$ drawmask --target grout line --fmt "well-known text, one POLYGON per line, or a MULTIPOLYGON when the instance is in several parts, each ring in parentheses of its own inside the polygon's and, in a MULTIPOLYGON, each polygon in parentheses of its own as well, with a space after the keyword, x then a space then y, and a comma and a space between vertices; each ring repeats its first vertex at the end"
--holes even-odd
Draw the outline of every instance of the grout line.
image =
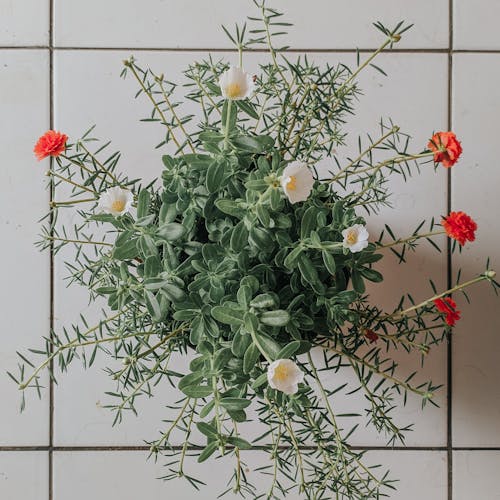
MULTIPOLYGON (((452 396, 453 384, 453 354, 452 335, 448 335, 447 350, 447 449, 447 496, 448 500, 453 500, 453 431, 452 427, 453 419, 452 396)), ((452 108, 453 98, 453 27, 453 4, 454 0, 449 0, 449 30, 448 75, 448 105, 447 130, 452 130, 453 126, 453 112, 452 108)), ((451 241, 448 237, 447 242, 447 262, 446 266, 447 274, 447 289, 452 288, 452 254, 451 241)), ((446 214, 450 213, 452 204, 452 173, 450 168, 447 172, 447 209, 446 214)))
MULTIPOLYGON (((25 446, 0 446, 0 453, 5 452, 28 452, 32 451, 71 452, 88 452, 123 451, 150 451, 150 446, 135 445, 100 445, 80 445, 76 446, 66 445, 46 446, 48 445, 35 446, 23 445, 25 446)), ((362 450, 371 451, 408 451, 431 452, 446 452, 449 450, 448 446, 396 446, 392 447, 388 446, 352 446, 351 449, 358 451, 362 450)), ((464 447, 458 446, 450 449, 454 451, 493 452, 500 452, 500 447, 464 447)), ((187 450, 199 450, 204 449, 204 446, 189 445, 187 450)), ((264 446, 255 446, 251 451, 258 451, 268 449, 264 446)), ((175 445, 170 448, 177 451, 183 449, 183 445, 175 445)), ((300 449, 307 450, 316 450, 316 447, 310 446, 305 446, 300 449)), ((288 449, 285 445, 280 449, 288 449)))
MULTIPOLYGON (((50 375, 49 382, 49 435, 48 458, 48 500, 53 500, 54 494, 54 470, 53 453, 54 431, 54 381, 50 375)), ((49 103, 50 129, 54 129, 54 72, 53 68, 54 60, 54 0, 49 0, 49 44, 48 48, 49 52, 49 103)), ((52 241, 49 248, 50 262, 49 278, 50 294, 50 313, 49 326, 50 328, 49 337, 53 339, 54 317, 55 310, 54 305, 55 294, 54 285, 54 278, 55 274, 54 269, 55 262, 54 255, 54 246, 52 241)), ((50 202, 54 201, 55 185, 51 179, 50 194, 50 202)), ((51 360, 49 366, 49 373, 53 373, 54 362, 51 360)), ((50 220, 51 226, 54 221, 52 214, 50 220)), ((53 351, 53 346, 51 342, 50 350, 53 351)))
MULTIPOLYGON (((198 47, 129 47, 111 46, 107 47, 101 46, 97 47, 85 46, 22 45, 24 46, 0 46, 0 50, 25 50, 48 49, 52 51, 124 51, 151 52, 171 52, 175 53, 190 52, 200 52, 207 53, 211 52, 232 53, 237 53, 237 50, 231 48, 217 47, 204 48, 198 47)), ((420 54, 500 54, 500 49, 460 49, 438 48, 416 48, 400 49, 395 48, 387 49, 384 53, 420 54)), ((347 53, 351 54, 362 53, 372 53, 377 48, 363 48, 359 49, 347 48, 292 48, 282 52, 285 53, 347 53)), ((267 49, 245 49, 250 53, 267 53, 267 49)))

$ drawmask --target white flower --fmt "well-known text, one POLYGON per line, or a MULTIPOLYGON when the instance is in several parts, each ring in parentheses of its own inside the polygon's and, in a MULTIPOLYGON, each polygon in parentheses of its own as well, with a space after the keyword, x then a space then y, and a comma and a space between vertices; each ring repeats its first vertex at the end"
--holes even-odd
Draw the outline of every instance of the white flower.
POLYGON ((110 188, 103 193, 99 199, 98 208, 105 212, 115 216, 122 215, 130 210, 133 200, 133 194, 128 190, 116 186, 111 188, 110 188))
POLYGON ((221 75, 219 79, 219 83, 223 97, 232 100, 240 100, 248 98, 252 93, 254 89, 254 82, 252 76, 245 72, 240 68, 232 66, 221 75))
POLYGON ((353 253, 360 252, 368 246, 369 242, 368 243, 369 234, 367 230, 364 226, 360 224, 356 224, 342 231, 343 241, 343 247, 349 249, 353 253))
POLYGON ((279 359, 270 364, 267 371, 267 377, 270 387, 278 390, 288 395, 295 394, 298 390, 298 384, 302 382, 304 377, 304 374, 292 360, 286 359, 279 359))
POLYGON ((284 170, 281 179, 281 185, 291 204, 307 200, 312 190, 315 181, 311 171, 305 163, 297 162, 291 162, 284 170))

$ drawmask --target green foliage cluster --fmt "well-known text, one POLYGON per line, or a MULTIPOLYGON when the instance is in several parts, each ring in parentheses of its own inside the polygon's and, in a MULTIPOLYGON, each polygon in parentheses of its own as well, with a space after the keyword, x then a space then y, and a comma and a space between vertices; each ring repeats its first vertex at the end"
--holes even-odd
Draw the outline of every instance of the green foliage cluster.
MULTIPOLYGON (((162 182, 145 185, 117 173, 118 153, 107 156, 107 143, 92 153, 88 134, 52 162, 50 176, 53 200, 40 245, 55 252, 70 244, 78 249, 69 265, 70 281, 88 287, 92 300, 106 300, 105 317, 91 328, 82 316, 80 323, 46 338, 45 350, 31 350, 46 359, 37 367, 23 354, 19 376, 12 376, 22 389, 41 387, 40 371, 58 364, 63 372, 76 356, 91 367, 98 351, 122 363, 107 370, 118 386, 108 394, 119 402, 111 404, 117 423, 141 395, 151 396, 164 380, 179 388, 179 401, 168 403, 174 415, 159 439, 151 443, 151 452, 171 457, 165 478, 183 477, 200 488, 196 473, 186 472, 185 456, 195 452, 200 463, 215 454, 235 456, 235 468, 228 489, 255 498, 286 498, 295 487, 307 498, 378 498, 393 483, 375 467, 364 465, 363 452, 352 449, 347 442, 358 424, 346 429, 339 419, 362 417, 335 413, 335 395, 362 393, 367 403, 365 418, 394 445, 411 426, 399 427, 392 417, 396 397, 412 392, 429 402, 438 386, 430 382, 413 384, 414 373, 399 379, 391 349, 415 350, 425 356, 431 346, 442 341, 449 330, 430 299, 416 305, 411 296, 404 297, 390 314, 368 303, 365 283, 383 281, 375 266, 388 246, 404 261, 407 252, 415 249, 420 227, 408 239, 397 239, 388 226, 380 239, 356 254, 343 247, 342 230, 365 222, 363 215, 374 213, 389 200, 385 185, 391 174, 409 177, 421 162, 432 158, 428 151, 408 153, 409 139, 392 124, 380 123, 380 138, 359 139, 359 155, 342 163, 333 150, 345 141, 344 125, 359 94, 355 77, 370 65, 380 51, 397 43, 407 27, 400 23, 393 31, 377 24, 385 39, 380 49, 359 63, 354 71, 343 65, 320 67, 303 56, 291 63, 284 47, 275 48, 274 41, 288 25, 277 12, 256 1, 262 16, 251 20, 254 26, 247 36, 246 26, 227 33, 243 58, 244 50, 266 47, 270 57, 256 77, 256 93, 250 100, 223 100, 217 81, 228 65, 210 60, 194 64, 185 72, 187 99, 200 105, 200 116, 186 115, 174 97, 180 87, 129 59, 125 63, 124 76, 134 76, 139 86, 137 97, 145 96, 154 108, 145 121, 159 123, 166 135, 158 147, 175 146, 175 154, 163 156, 162 182), (316 171, 314 187, 306 201, 290 204, 280 182, 283 170, 292 160, 301 160, 314 170, 317 160, 332 157, 330 176, 322 180, 316 171), (288 395, 268 386, 268 364, 279 359, 294 359, 306 376, 297 393, 288 395), (99 213, 96 206, 99 195, 114 185, 134 192, 135 211, 121 216, 99 213), (272 460, 260 470, 270 478, 267 492, 259 491, 246 480, 244 450, 266 451, 272 460), (351 368, 357 379, 355 386, 326 387, 321 373, 336 373, 351 368), (237 426, 251 419, 260 420, 266 430, 254 440, 242 434, 237 426), (71 226, 58 224, 59 211, 77 207, 82 223, 71 226), (169 367, 172 357, 190 355, 189 371, 181 374, 169 367), (198 449, 191 437, 195 426, 207 442, 198 449), (64 185, 71 189, 69 201, 56 200, 64 185), (179 449, 173 437, 179 430, 185 434, 179 449), (368 345, 368 331, 376 332, 378 343, 368 345), (393 240, 384 245, 385 233, 393 240), (202 117, 196 129, 192 120, 202 117)), ((432 240, 433 221, 425 239, 432 240)), ((488 272, 475 280, 492 279, 488 272)))

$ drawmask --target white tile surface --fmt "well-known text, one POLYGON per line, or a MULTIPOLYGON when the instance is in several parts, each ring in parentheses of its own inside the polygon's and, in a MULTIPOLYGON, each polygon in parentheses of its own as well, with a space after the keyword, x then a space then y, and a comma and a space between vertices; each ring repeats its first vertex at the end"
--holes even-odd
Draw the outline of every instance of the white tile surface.
POLYGON ((454 18, 453 22, 454 44, 454 48, 459 49, 484 49, 488 50, 495 49, 500 49, 500 38, 498 34, 498 20, 500 17, 500 3, 495 0, 453 0, 453 6, 454 18))
MULTIPOLYGON (((236 21, 243 22, 248 15, 259 17, 259 13, 250 0, 219 0, 210 4, 210 9, 203 8, 204 4, 197 0, 185 0, 181 2, 170 0, 144 0, 139 3, 133 0, 91 0, 84 3, 77 0, 55 0, 55 41, 57 46, 158 47, 210 47, 215 48, 232 46, 220 28, 221 23, 232 27, 236 21)), ((341 4, 341 9, 332 9, 331 0, 319 0, 307 5, 301 0, 275 0, 267 4, 277 9, 286 10, 286 20, 295 24, 285 44, 302 48, 337 48, 376 47, 380 44, 381 36, 372 26, 373 21, 382 21, 389 29, 402 20, 415 25, 402 42, 400 47, 441 48, 448 46, 448 0, 381 0, 369 3, 363 0, 355 0, 341 4)))
MULTIPOLYGON (((208 486, 202 486, 199 493, 183 480, 173 480, 166 483, 155 479, 166 473, 160 462, 146 461, 146 454, 141 452, 81 452, 73 453, 56 452, 54 465, 55 469, 55 483, 54 500, 86 500, 90 498, 120 498, 127 500, 142 497, 146 491, 148 500, 155 500, 167 497, 172 497, 192 500, 214 498, 225 489, 226 482, 232 473, 231 457, 208 462, 202 467, 197 466, 193 458, 187 458, 185 472, 205 481, 208 486)), ((397 500, 419 500, 423 498, 431 500, 446 500, 446 458, 443 452, 412 451, 392 452, 370 452, 366 457, 367 463, 384 465, 381 469, 391 468, 392 473, 391 477, 399 479, 398 491, 388 497, 397 500)), ((255 469, 266 464, 266 454, 259 452, 243 452, 242 459, 248 466, 247 477, 261 492, 265 491, 269 481, 269 477, 260 475, 255 469)), ((286 499, 293 500, 303 498, 296 493, 290 493, 286 499)), ((225 498, 242 498, 229 493, 225 498)))
POLYGON ((0 0, 0 46, 48 45, 49 37, 49 0, 0 0))
POLYGON ((488 500, 500 500, 500 490, 498 486, 498 472, 500 469, 500 451, 456 451, 453 455, 453 475, 454 479, 453 488, 453 500, 460 500, 481 499, 488 500))
POLYGON ((48 53, 42 50, 14 51, 1 50, 0 55, 0 94, 2 98, 2 118, 0 122, 0 136, 2 140, 2 165, 0 169, 0 183, 2 190, 0 201, 0 224, 2 239, 1 259, 3 263, 0 296, 2 324, 0 355, 0 393, 3 401, 0 416, 0 445, 45 444, 48 438, 48 397, 40 402, 35 393, 30 392, 27 411, 19 415, 20 392, 14 382, 5 376, 5 371, 11 371, 17 374, 17 350, 25 351, 29 347, 42 346, 41 337, 49 333, 49 255, 38 251, 33 244, 37 239, 39 228, 37 221, 48 208, 48 194, 46 190, 44 173, 48 166, 46 162, 38 163, 32 152, 36 140, 48 127, 48 53))
MULTIPOLYGON (((230 25, 254 12, 251 0, 220 0, 213 2, 161 0, 87 0, 54 0, 55 43, 59 47, 126 47, 116 51, 54 51, 55 124, 76 138, 92 123, 97 123, 96 136, 113 140, 114 147, 124 152, 122 166, 126 172, 150 179, 161 173, 161 152, 152 149, 162 139, 157 125, 137 122, 149 113, 149 104, 144 99, 132 100, 136 88, 132 80, 120 81, 121 61, 138 48, 201 48, 198 53, 135 51, 140 61, 175 78, 193 58, 205 56, 205 47, 231 47, 219 24, 230 25)), ((42 50, 0 50, 0 77, 2 154, 0 212, 2 239, 16 245, 2 245, 3 279, 0 289, 3 325, 0 361, 2 371, 15 369, 15 350, 40 345, 40 338, 48 332, 49 296, 48 256, 32 248, 39 228, 36 222, 45 211, 48 198, 42 173, 46 167, 33 160, 32 149, 35 139, 49 127, 49 53, 42 50)), ((498 217, 497 117, 500 111, 500 55, 455 54, 453 60, 453 128, 464 144, 464 157, 452 172, 453 209, 469 212, 479 223, 478 239, 453 259, 455 272, 461 266, 466 279, 482 271, 488 254, 500 272, 498 217)), ((403 19, 416 25, 404 38, 398 48, 442 49, 448 47, 448 0, 381 0, 374 2, 355 0, 341 4, 320 0, 306 5, 300 0, 274 0, 272 5, 287 10, 286 19, 296 24, 287 41, 293 48, 346 49, 377 47, 382 37, 370 25, 377 19, 390 26, 403 19)), ((500 446, 499 327, 494 315, 499 302, 486 286, 471 289, 472 306, 459 299, 463 317, 453 338, 453 444, 460 447, 500 446)), ((347 125, 352 134, 347 147, 338 152, 348 156, 359 132, 375 132, 379 118, 389 116, 413 135, 416 149, 424 148, 431 131, 447 129, 447 54, 406 53, 385 55, 376 62, 390 74, 388 79, 371 70, 360 81, 366 95, 361 97, 356 118, 347 125)), ((163 473, 161 465, 145 461, 146 453, 117 451, 97 452, 55 452, 54 499, 123 498, 156 500, 173 493, 178 499, 214 498, 223 489, 230 463, 222 460, 195 468, 191 459, 188 465, 211 484, 198 495, 182 482, 166 483, 154 479, 163 473)), ((165 407, 177 398, 177 392, 165 385, 157 398, 140 402, 140 417, 130 415, 121 426, 111 429, 112 414, 102 406, 110 401, 102 392, 115 388, 103 370, 102 356, 91 371, 83 372, 77 360, 55 389, 55 445, 139 445, 158 436, 162 420, 172 414, 165 407)), ((446 207, 446 177, 444 169, 429 169, 406 185, 395 177, 391 182, 395 207, 368 221, 373 235, 387 222, 402 235, 408 234, 422 218, 444 214, 446 207)), ((368 458, 389 468, 400 481, 391 499, 447 500, 446 453, 435 451, 378 451, 368 453, 368 458)), ((411 291, 417 300, 428 296, 427 276, 444 287, 446 258, 423 245, 407 266, 399 267, 388 258, 381 267, 386 282, 371 289, 374 301, 390 309, 403 291, 411 291)), ((44 445, 48 443, 48 392, 42 402, 31 396, 26 413, 18 414, 19 392, 5 375, 0 381, 3 402, 0 417, 0 446, 44 445)), ((47 452, 0 452, 0 499, 5 500, 48 500, 48 461, 47 452)), ((497 0, 454 0, 454 49, 500 50, 500 37, 497 27, 500 5, 497 0)), ((49 0, 0 0, 0 46, 48 45, 49 0)), ((454 451, 453 500, 500 500, 495 475, 500 467, 500 451, 454 451)), ((446 442, 446 388, 436 396, 441 408, 429 407, 422 414, 418 399, 410 397, 407 407, 397 409, 397 424, 416 423, 415 429, 406 439, 411 446, 444 446, 446 442)), ((86 302, 85 291, 64 288, 62 261, 72 256, 70 251, 56 257, 56 324, 70 324, 86 302)), ((444 347, 432 352, 420 377, 446 382, 446 353, 444 347)), ((352 439, 356 445, 382 445, 385 440, 362 426, 352 439)), ((336 411, 363 410, 363 401, 337 395, 333 404, 336 411)), ((391 352, 399 362, 401 375, 417 369, 419 358, 391 352)), ((352 64, 353 54, 314 54, 322 61, 343 60, 352 64)), ((248 452, 249 469, 262 465, 262 453, 248 452)), ((262 56, 257 53, 246 58, 247 69, 253 72, 262 56)), ((328 384, 339 384, 353 376, 342 374, 328 378, 328 384)), ((255 423, 244 426, 248 437, 258 433, 255 423)), ((235 55, 226 52, 223 56, 235 63, 235 55)))
MULTIPOLYGON (((492 256, 491 267, 500 271, 498 204, 497 120, 500 109, 500 56, 460 54, 454 57, 454 128, 462 140, 464 151, 463 158, 453 171, 453 209, 467 212, 478 222, 477 241, 468 244, 462 255, 454 257, 455 271, 462 267, 464 280, 484 271, 487 257, 492 256), (481 74, 481 82, 476 78, 481 74)), ((470 290, 472 306, 461 300, 463 318, 454 336, 453 365, 453 437, 455 446, 500 446, 500 389, 498 382, 500 375, 499 353, 500 349, 499 325, 497 315, 499 300, 488 285, 477 285, 470 290)))
MULTIPOLYGON (((157 125, 138 123, 139 118, 147 115, 148 103, 143 100, 134 101, 132 97, 135 89, 132 80, 120 81, 121 60, 129 55, 121 51, 64 51, 56 53, 56 125, 72 135, 81 133, 92 123, 99 123, 97 132, 105 139, 110 137, 123 154, 122 164, 128 173, 152 178, 160 173, 159 152, 151 148, 160 141, 157 125), (74 100, 74 91, 90 72, 93 77, 74 100), (116 130, 116 115, 126 125, 116 130)), ((360 112, 348 126, 352 133, 350 144, 356 143, 358 133, 375 132, 381 115, 392 116, 403 129, 415 135, 414 151, 420 151, 433 130, 444 126, 446 119, 446 104, 443 98, 447 87, 447 61, 445 55, 427 54, 383 55, 378 63, 391 75, 387 78, 372 70, 366 73, 361 84, 367 96, 361 98, 358 108, 360 112)), ((86 372, 74 366, 56 389, 56 444, 141 444, 144 439, 153 437, 165 412, 163 402, 177 398, 176 392, 169 389, 162 396, 162 401, 148 402, 145 406, 148 410, 138 419, 132 415, 120 426, 110 431, 109 426, 112 416, 102 408, 108 398, 102 396, 103 388, 113 389, 108 377, 95 367, 86 372)), ((407 184, 396 178, 390 183, 395 191, 395 210, 384 210, 381 216, 370 221, 375 235, 385 223, 390 223, 395 230, 406 236, 425 217, 439 216, 445 209, 445 177, 443 169, 436 173, 430 168, 407 184)), ((395 273, 390 273, 390 264, 385 264, 387 282, 374 288, 374 300, 389 308, 394 307, 403 291, 410 289, 417 299, 426 297, 430 293, 426 278, 432 276, 436 284, 444 286, 444 257, 424 245, 417 256, 395 273)), ((397 421, 402 425, 416 421, 415 432, 408 434, 408 444, 436 446, 445 444, 446 409, 444 390, 435 396, 442 408, 429 407, 422 413, 419 399, 410 397, 408 406, 398 411, 397 421)), ((159 71, 170 67, 169 78, 175 79, 187 64, 202 55, 198 53, 166 54, 140 52, 140 64, 150 64, 159 71)), ((76 317, 86 299, 85 291, 66 290, 60 279, 57 284, 56 316, 60 324, 69 323, 76 317)), ((425 376, 437 383, 445 383, 446 370, 444 349, 440 349, 429 356, 425 376)), ((363 428, 354 437, 354 444, 365 445, 385 444, 386 438, 363 428)), ((399 355, 402 377, 418 367, 420 357, 409 357, 403 353, 399 355)), ((354 64, 353 56, 316 54, 315 59, 331 62, 339 60, 354 64)), ((61 264, 70 253, 56 256, 58 278, 64 275, 61 264)), ((256 68, 259 56, 254 55, 247 57, 247 64, 256 68)), ((343 400, 339 411, 346 412, 353 402, 343 400)), ((346 147, 338 153, 347 156, 350 148, 346 147)), ((364 403, 359 400, 359 411, 363 411, 364 403)), ((250 434, 254 425, 249 424, 250 434)))
POLYGON ((48 457, 46 452, 12 451, 14 452, 0 452, 0 498, 3 500, 48 500, 48 457))

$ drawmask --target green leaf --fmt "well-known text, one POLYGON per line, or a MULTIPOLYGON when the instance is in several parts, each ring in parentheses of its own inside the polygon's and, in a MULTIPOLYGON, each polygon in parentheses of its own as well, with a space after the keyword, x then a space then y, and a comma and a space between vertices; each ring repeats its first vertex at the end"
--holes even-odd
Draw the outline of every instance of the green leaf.
POLYGON ((242 438, 234 436, 231 436, 227 438, 227 442, 238 448, 242 450, 248 450, 252 449, 252 445, 249 442, 242 438))
POLYGON ((201 463, 208 459, 216 450, 218 446, 218 442, 216 441, 212 441, 214 442, 209 443, 202 451, 198 457, 197 461, 199 462, 197 463, 201 463))
POLYGON ((144 295, 146 304, 148 311, 153 319, 153 320, 157 322, 161 321, 162 317, 162 312, 158 301, 154 294, 146 289, 144 295))
POLYGON ((193 385, 198 385, 198 384, 204 377, 203 373, 197 372, 193 372, 195 373, 190 373, 181 378, 178 383, 178 387, 181 391, 182 390, 186 387, 193 385))
POLYGON ((200 418, 204 418, 207 417, 214 407, 215 403, 215 400, 211 400, 203 407, 199 414, 200 418))
POLYGON ((274 307, 277 305, 276 300, 273 296, 267 293, 263 293, 265 294, 260 294, 255 297, 251 300, 250 305, 251 307, 258 308, 265 308, 274 307))
POLYGON ((217 438, 218 434, 217 429, 213 426, 205 422, 198 422, 196 425, 199 431, 204 435, 210 438, 217 438))
POLYGON ((255 332, 254 337, 261 352, 265 353, 267 357, 273 360, 278 358, 277 356, 281 350, 281 346, 273 339, 269 336, 263 333, 259 332, 255 332))
POLYGON ((244 221, 240 221, 233 229, 230 241, 230 245, 231 249, 235 252, 241 252, 248 243, 248 236, 249 234, 244 221))
POLYGON ((241 285, 237 293, 237 298, 238 302, 242 307, 247 308, 248 308, 252 293, 251 287, 247 285, 241 285))
POLYGON ((233 325, 241 325, 243 322, 243 311, 235 309, 225 306, 214 306, 211 310, 212 317, 216 320, 224 324, 233 325))
POLYGON ((250 333, 253 333, 259 330, 259 323, 258 319, 255 314, 252 313, 252 312, 248 312, 244 314, 244 326, 246 330, 250 333))
POLYGON ((221 187, 225 172, 226 164, 222 162, 213 162, 209 167, 207 171, 206 180, 206 187, 210 193, 214 193, 218 191, 221 187))
POLYGON ((161 263, 159 257, 155 255, 147 257, 144 263, 144 274, 145 278, 154 277, 158 276, 161 271, 161 263))
POLYGON ((252 389, 256 389, 267 383, 267 372, 265 372, 260 375, 260 376, 256 378, 252 385, 252 389))
POLYGON ((225 367, 230 359, 234 356, 229 348, 223 348, 216 352, 214 356, 213 363, 213 369, 215 370, 219 370, 225 367))
POLYGON ((163 285, 162 290, 168 299, 174 302, 180 301, 184 299, 185 297, 185 292, 179 287, 171 283, 167 283, 163 285))
POLYGON ((149 191, 146 189, 142 189, 139 194, 137 201, 137 218, 139 219, 148 215, 149 214, 150 200, 151 199, 149 191))
POLYGON ((277 358, 278 359, 287 359, 289 358, 299 350, 301 346, 301 341, 293 341, 288 344, 278 353, 277 358))
POLYGON ((274 145, 274 141, 271 137, 267 136, 241 136, 232 140, 233 145, 237 147, 240 150, 250 153, 261 153, 269 150, 274 145))
POLYGON ((260 350, 258 348, 255 344, 250 344, 245 353, 243 361, 243 369, 244 373, 250 373, 255 366, 261 354, 260 350))
POLYGON ((235 128, 236 124, 237 117, 237 113, 238 109, 237 106, 233 106, 233 101, 226 99, 224 102, 221 117, 221 123, 231 131, 235 128))
POLYGON ((159 237, 169 242, 172 242, 180 238, 185 234, 186 230, 183 225, 173 222, 169 222, 171 223, 166 223, 159 227, 157 233, 159 237))
POLYGON ((370 281, 378 283, 383 281, 383 275, 379 272, 375 270, 368 268, 361 268, 360 271, 363 277, 364 277, 370 281))
POLYGON ((233 411, 243 410, 248 407, 252 401, 242 398, 231 397, 221 398, 220 402, 221 406, 228 410, 233 411))
POLYGON ((234 355, 240 358, 242 358, 248 347, 252 341, 251 336, 246 332, 241 329, 235 333, 231 346, 231 349, 234 355))
POLYGON ((204 332, 204 325, 203 316, 197 316, 192 320, 191 325, 190 338, 190 342, 195 345, 198 345, 201 340, 202 340, 204 332))
POLYGON ((292 270, 297 266, 298 260, 303 250, 303 247, 299 246, 297 246, 288 254, 284 261, 284 266, 290 270, 292 270))
POLYGON ((277 188, 273 188, 271 191, 270 200, 271 209, 274 211, 278 211, 281 207, 282 203, 281 191, 277 188))
POLYGON ((284 326, 289 322, 290 318, 288 311, 284 310, 276 310, 272 311, 268 311, 264 312, 260 315, 260 322, 266 325, 275 327, 284 326))
POLYGON ((322 253, 323 262, 324 262, 326 268, 330 274, 335 275, 336 271, 336 263, 334 258, 332 254, 331 254, 327 251, 323 250, 322 253))
POLYGON ((220 199, 215 202, 216 207, 221 211, 226 214, 239 218, 243 218, 246 212, 243 208, 242 209, 236 201, 228 199, 220 199))
POLYGON ((319 282, 319 278, 317 272, 317 271, 312 262, 306 255, 301 255, 298 260, 298 264, 299 270, 304 279, 310 284, 314 286, 319 282))
POLYGON ((246 412, 243 410, 227 410, 228 413, 231 418, 235 421, 240 423, 248 421, 247 420, 246 412))
POLYGON ((352 277, 352 282, 354 290, 360 294, 363 294, 365 291, 365 285, 362 277, 360 273, 357 269, 353 269, 351 279, 352 277))
POLYGON ((113 257, 118 260, 127 260, 132 259, 136 257, 138 253, 137 248, 137 244, 138 240, 136 238, 132 238, 123 244, 119 246, 114 248, 113 253, 113 257))
POLYGON ((256 119, 260 118, 254 107, 250 102, 242 100, 238 100, 240 101, 235 101, 238 108, 251 117, 255 119, 256 119))
POLYGON ((188 386, 183 389, 181 389, 183 393, 189 397, 194 398, 203 398, 209 396, 213 391, 212 387, 205 385, 191 385, 193 386, 188 386))
POLYGON ((309 207, 305 212, 303 216, 302 215, 300 235, 301 239, 304 239, 310 236, 311 231, 315 229, 317 225, 317 211, 316 207, 309 207))

